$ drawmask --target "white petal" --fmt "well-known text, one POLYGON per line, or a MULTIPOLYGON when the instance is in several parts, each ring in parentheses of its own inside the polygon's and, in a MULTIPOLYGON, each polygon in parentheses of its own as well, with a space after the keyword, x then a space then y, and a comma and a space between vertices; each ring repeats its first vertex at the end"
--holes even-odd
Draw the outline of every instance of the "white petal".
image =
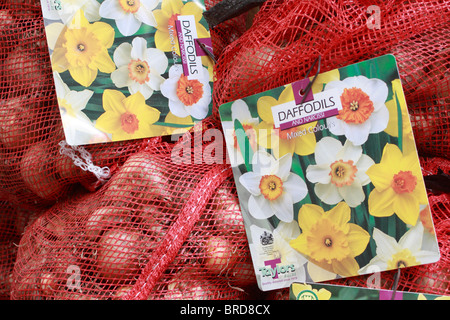
POLYGON ((396 253, 401 249, 394 238, 384 233, 378 229, 374 227, 372 236, 375 241, 377 246, 376 251, 378 257, 382 260, 386 262, 392 259, 392 256, 396 253))
POLYGON ((260 196, 256 197, 252 196, 250 196, 248 204, 248 208, 249 212, 254 218, 259 219, 267 219, 274 215, 274 213, 264 197, 260 196))
POLYGON ((126 66, 130 63, 131 59, 132 44, 128 43, 126 43, 126 42, 119 45, 114 52, 113 57, 115 63, 117 67, 126 66))
POLYGON ((359 146, 363 144, 367 141, 369 134, 371 126, 370 121, 365 121, 364 123, 360 124, 346 124, 348 123, 343 124, 343 126, 345 133, 346 138, 351 141, 354 145, 359 146))
POLYGON ((288 153, 276 161, 276 167, 273 168, 273 174, 278 176, 282 181, 286 181, 290 175, 291 171, 292 159, 292 155, 288 153))
POLYGON ((269 201, 270 205, 275 213, 276 217, 282 221, 286 222, 290 223, 289 222, 293 221, 294 215, 293 206, 293 202, 292 198, 289 193, 285 192, 283 192, 281 196, 275 200, 271 201, 269 201))
POLYGON ((147 81, 146 85, 153 90, 158 90, 159 92, 161 84, 166 80, 163 77, 158 74, 154 72, 151 72, 149 76, 149 81, 147 81))
POLYGON ((129 88, 130 94, 134 94, 138 92, 139 92, 143 95, 145 100, 146 100, 152 96, 153 92, 153 91, 149 86, 144 83, 145 84, 140 84, 134 81, 129 84, 129 88))
POLYGON ((335 185, 331 183, 327 184, 323 184, 317 183, 314 188, 316 194, 320 199, 322 201, 328 204, 332 205, 336 204, 342 200, 344 200, 343 199, 335 185))
POLYGON ((196 119, 200 120, 204 119, 207 115, 209 110, 208 105, 209 104, 205 104, 203 105, 195 105, 197 106, 188 107, 188 108, 190 115, 196 119))
POLYGON ((344 122, 340 120, 335 116, 326 119, 327 123, 327 127, 331 133, 337 136, 344 135, 345 131, 343 126, 345 122, 344 122))
POLYGON ((367 155, 363 154, 362 154, 360 158, 356 164, 358 170, 356 174, 356 178, 360 180, 361 184, 363 186, 369 183, 370 183, 370 178, 366 173, 366 172, 371 166, 375 164, 374 160, 367 155))
POLYGON ((121 67, 117 69, 111 73, 111 80, 112 80, 116 87, 121 88, 128 86, 130 81, 128 68, 127 66, 121 66, 121 67))
POLYGON ((369 95, 371 101, 374 103, 375 111, 377 111, 377 105, 384 104, 387 98, 388 94, 388 88, 385 82, 379 79, 373 78, 371 79, 367 79, 363 82, 361 82, 360 87, 365 93, 369 95))
POLYGON ((177 96, 177 84, 178 80, 177 78, 170 77, 170 78, 165 80, 160 86, 161 93, 167 98, 170 100, 175 101, 179 100, 177 96))
POLYGON ((336 274, 322 268, 315 264, 310 261, 309 261, 307 265, 307 269, 309 274, 311 278, 314 282, 318 282, 330 280, 334 279, 338 276, 336 274))
POLYGON ((300 231, 298 223, 296 221, 292 221, 288 223, 284 222, 281 221, 276 228, 273 233, 280 237, 284 240, 288 242, 292 239, 294 239, 300 236, 300 231))
POLYGON ((152 71, 156 71, 157 73, 162 74, 167 70, 168 64, 168 59, 164 52, 156 48, 148 48, 146 54, 147 58, 146 60, 150 67, 152 71))
POLYGON ((422 223, 417 223, 416 226, 407 231, 401 238, 398 243, 400 247, 404 248, 408 248, 413 254, 421 249, 424 230, 422 223))
POLYGON ((122 35, 126 36, 130 36, 137 32, 141 25, 141 22, 135 18, 133 14, 129 13, 130 14, 126 14, 124 18, 120 19, 116 19, 116 23, 117 27, 122 35))
POLYGON ((237 119, 241 122, 245 122, 250 119, 252 118, 247 104, 243 100, 239 99, 234 102, 231 106, 231 116, 233 121, 237 119))
POLYGON ((357 161, 358 161, 362 154, 362 150, 361 146, 355 146, 351 141, 347 140, 346 140, 344 145, 342 149, 338 152, 336 156, 336 160, 341 159, 344 161, 347 161, 352 160, 355 165, 357 161))
POLYGON ((190 114, 183 103, 182 103, 178 100, 169 100, 169 108, 171 113, 172 113, 176 116, 182 118, 189 116, 190 114))
POLYGON ((330 137, 325 137, 317 142, 315 150, 315 160, 317 165, 324 164, 330 164, 337 160, 336 155, 342 148, 342 143, 338 140, 334 138, 330 137))
POLYGON ((287 180, 288 181, 283 182, 283 187, 287 193, 291 196, 293 203, 296 203, 304 199, 308 192, 306 184, 303 179, 299 176, 293 173, 292 172, 287 180))
POLYGON ((365 198, 365 194, 363 191, 361 184, 356 178, 354 182, 349 186, 345 185, 343 186, 338 189, 345 202, 349 205, 349 207, 355 208, 363 202, 365 198))
POLYGON ((261 194, 261 192, 259 186, 261 179, 261 175, 258 174, 253 172, 247 172, 245 173, 239 177, 239 182, 253 195, 257 196, 261 194))
POLYGON ((156 19, 155 18, 151 9, 146 8, 146 7, 141 5, 141 6, 137 12, 135 14, 136 18, 145 24, 151 26, 156 27, 157 25, 156 19))
POLYGON ((144 60, 146 59, 147 47, 147 42, 144 38, 140 37, 135 37, 132 42, 131 58, 135 60, 135 59, 144 60))
POLYGON ((330 183, 331 179, 330 172, 330 165, 328 164, 324 164, 320 165, 309 165, 306 170, 306 177, 310 182, 315 183, 327 184, 330 183))
POLYGON ((261 175, 270 175, 272 171, 272 169, 275 165, 276 161, 273 156, 270 155, 270 154, 263 150, 258 150, 258 151, 254 153, 252 160, 252 166, 253 172, 257 173, 261 175))
POLYGON ((373 112, 369 119, 371 125, 370 132, 371 133, 377 133, 381 132, 386 129, 387 126, 389 121, 389 112, 384 103, 383 106, 379 108, 379 110, 375 112, 373 112))
POLYGON ((79 111, 83 110, 86 106, 89 100, 92 96, 94 92, 90 90, 85 89, 85 90, 79 92, 75 91, 70 91, 65 97, 66 101, 71 105, 73 110, 75 111, 79 111))
POLYGON ((436 262, 439 260, 440 256, 439 252, 437 251, 418 251, 420 252, 416 252, 415 255, 416 259, 421 263, 419 264, 426 264, 436 262))
POLYGON ((105 18, 118 20, 125 18, 126 14, 124 10, 122 8, 117 0, 106 0, 100 5, 99 12, 100 16, 105 18))

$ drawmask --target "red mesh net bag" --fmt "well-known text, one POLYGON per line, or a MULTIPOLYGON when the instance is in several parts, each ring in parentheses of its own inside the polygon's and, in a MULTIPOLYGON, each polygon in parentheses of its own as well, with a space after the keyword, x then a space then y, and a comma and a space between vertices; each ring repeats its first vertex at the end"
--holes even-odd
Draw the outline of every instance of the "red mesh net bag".
MULTIPOLYGON (((302 0, 270 1, 265 2, 256 16, 251 27, 224 49, 217 63, 214 100, 216 108, 214 115, 218 116, 217 108, 223 103, 293 82, 304 77, 319 55, 322 59, 320 71, 323 72, 385 54, 394 54, 397 60, 419 152, 428 155, 446 157, 450 154, 449 143, 449 86, 450 55, 448 29, 450 2, 418 0, 410 1, 360 1, 332 0, 312 1, 302 0)), ((219 38, 224 37, 227 31, 226 26, 222 33, 219 26, 214 30, 219 38)))
POLYGON ((109 174, 118 165, 124 162, 128 156, 146 145, 159 141, 159 138, 89 145, 81 149, 85 156, 67 146, 63 149, 60 143, 65 141, 55 90, 40 2, 36 0, 6 1, 0 4, 0 58, 2 62, 0 66, 0 173, 1 191, 9 201, 25 208, 34 209, 46 208, 55 203, 57 199, 72 191, 74 185, 82 185, 92 191, 99 187, 99 176, 94 172, 96 168, 108 168, 109 174))
POLYGON ((104 186, 94 193, 81 192, 50 208, 29 227, 21 239, 13 276, 11 299, 240 299, 245 299, 256 280, 249 254, 248 245, 231 170, 228 165, 215 163, 212 159, 224 160, 223 150, 203 141, 208 128, 219 132, 212 123, 203 123, 187 134, 175 145, 161 143, 131 155, 104 186), (188 155, 189 162, 182 162, 183 156, 188 155), (202 161, 196 164, 195 157, 202 157, 202 161))

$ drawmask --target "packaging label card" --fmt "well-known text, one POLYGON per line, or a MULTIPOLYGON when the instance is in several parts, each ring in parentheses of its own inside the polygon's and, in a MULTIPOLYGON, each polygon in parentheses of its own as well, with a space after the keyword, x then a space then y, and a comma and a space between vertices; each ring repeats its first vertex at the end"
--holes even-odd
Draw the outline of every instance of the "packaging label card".
POLYGON ((318 282, 437 262, 440 256, 426 192, 395 56, 386 55, 319 74, 311 87, 312 93, 300 92, 312 79, 300 79, 296 82, 221 105, 219 111, 227 143, 227 153, 232 167, 258 284, 263 291, 287 287, 294 282, 318 282))
POLYGON ((182 1, 178 0, 144 1, 89 0, 79 1, 55 0, 41 0, 41 4, 59 108, 66 140, 69 145, 85 145, 95 143, 129 140, 184 133, 198 122, 212 114, 213 62, 198 45, 197 40, 211 49, 209 27, 202 14, 205 9, 203 0, 182 1))

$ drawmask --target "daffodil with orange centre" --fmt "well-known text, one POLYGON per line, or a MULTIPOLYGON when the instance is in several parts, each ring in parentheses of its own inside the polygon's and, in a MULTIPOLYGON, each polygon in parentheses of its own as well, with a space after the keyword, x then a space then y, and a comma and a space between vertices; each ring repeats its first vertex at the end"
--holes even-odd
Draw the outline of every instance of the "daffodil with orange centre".
POLYGON ((118 30, 125 36, 129 36, 135 34, 139 29, 143 23, 152 27, 156 27, 156 22, 153 11, 157 6, 159 2, 158 0, 105 0, 101 5, 99 9, 100 15, 104 18, 115 20, 118 30))
POLYGON ((175 116, 183 118, 189 116, 191 116, 199 120, 203 119, 207 116, 212 98, 211 91, 211 87, 209 83, 209 74, 206 68, 201 67, 199 79, 189 79, 184 74, 180 64, 174 64, 169 70, 169 78, 164 81, 160 86, 161 94, 169 99, 169 109, 175 116))
POLYGON ((295 174, 290 171, 292 163, 292 155, 288 154, 278 160, 274 159, 272 155, 263 150, 259 150, 253 154, 252 163, 252 167, 253 171, 247 172, 239 177, 239 181, 245 189, 251 193, 248 203, 248 208, 250 215, 257 219, 268 219, 274 215, 280 220, 288 223, 292 221, 294 217, 294 212, 293 205, 305 198, 307 191, 306 184, 301 177, 295 174))
POLYGON ((376 217, 387 217, 396 214, 401 220, 407 224, 414 225, 417 223, 420 211, 420 205, 428 204, 428 200, 421 170, 416 153, 409 153, 405 156, 395 144, 387 144, 385 145, 380 163, 374 165, 365 172, 370 178, 375 188, 371 192, 369 196, 369 213, 376 217))
POLYGON ((103 107, 105 111, 96 121, 96 127, 99 129, 112 135, 112 141, 136 139, 155 136, 155 130, 159 130, 151 125, 160 119, 160 111, 147 105, 144 98, 140 92, 127 97, 119 91, 106 89, 103 94, 103 107))
POLYGON ((343 200, 351 207, 356 207, 362 203, 365 199, 365 194, 362 187, 369 184, 370 180, 365 171, 375 163, 368 155, 363 154, 361 146, 355 146, 347 139, 344 145, 338 140, 331 137, 323 137, 317 144, 315 152, 316 165, 309 165, 306 170, 306 176, 308 180, 315 184, 314 189, 315 193, 323 202, 333 205, 343 200))
POLYGON ((52 54, 52 66, 54 70, 60 73, 68 70, 73 79, 81 85, 86 87, 90 86, 97 76, 98 72, 110 73, 115 70, 115 65, 108 53, 108 49, 112 46, 114 39, 114 30, 109 24, 102 22, 95 22, 90 24, 80 9, 76 14, 69 25, 63 28, 62 32, 59 38, 56 42, 54 50, 52 54))
POLYGON ((126 42, 119 45, 115 51, 113 57, 118 69, 111 73, 111 78, 114 84, 120 88, 127 87, 131 94, 139 92, 143 95, 145 99, 150 98, 155 90, 160 90, 160 85, 165 79, 161 76, 166 70, 168 66, 168 60, 166 56, 161 50, 154 48, 147 48, 147 41, 141 37, 135 37, 131 44, 126 42))
POLYGON ((349 206, 345 202, 341 202, 329 211, 325 212, 323 208, 317 205, 311 204, 304 204, 300 209, 298 215, 299 226, 302 231, 299 237, 290 241, 290 245, 299 252, 309 258, 310 262, 331 273, 343 276, 349 276, 356 275, 359 269, 359 266, 355 258, 364 252, 370 240, 370 234, 358 225, 349 222, 351 217, 351 211, 349 206))
POLYGON ((273 116, 271 109, 273 106, 289 102, 294 100, 294 94, 291 85, 288 85, 279 96, 278 100, 270 96, 264 96, 258 99, 257 104, 258 115, 262 120, 257 127, 257 137, 258 145, 267 149, 272 149, 272 153, 276 158, 280 158, 287 154, 308 155, 314 153, 316 142, 315 133, 311 130, 316 126, 317 121, 291 128, 286 130, 282 130, 275 128, 273 116), (296 135, 297 132, 301 134, 296 135))
POLYGON ((364 76, 347 77, 340 81, 331 81, 326 85, 324 90, 337 90, 341 100, 342 108, 337 116, 327 118, 328 127, 332 134, 339 136, 343 135, 355 145, 361 145, 367 141, 369 134, 379 133, 385 129, 389 120, 389 113, 385 104, 388 94, 388 87, 382 80, 376 79, 369 79, 364 76))

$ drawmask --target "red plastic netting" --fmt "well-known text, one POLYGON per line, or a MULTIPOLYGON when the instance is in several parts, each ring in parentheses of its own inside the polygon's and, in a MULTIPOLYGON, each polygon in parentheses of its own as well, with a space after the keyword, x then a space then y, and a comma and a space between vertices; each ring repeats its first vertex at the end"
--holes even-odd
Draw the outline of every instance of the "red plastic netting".
POLYGON ((230 166, 223 164, 217 164, 207 159, 224 159, 223 150, 211 148, 211 144, 203 144, 203 133, 216 127, 204 123, 186 135, 176 145, 161 144, 131 155, 109 181, 95 193, 82 193, 57 204, 40 216, 26 231, 21 240, 13 275, 11 299, 244 299, 256 281, 248 249, 248 244, 230 166), (196 165, 190 160, 199 155, 205 160, 196 165), (189 161, 182 163, 183 155, 189 155, 189 161), (198 133, 202 139, 195 138, 198 133))
MULTIPOLYGON (((216 70, 217 76, 214 98, 216 108, 214 116, 218 116, 217 109, 221 104, 301 79, 320 54, 321 58, 321 72, 330 70, 363 60, 389 53, 394 54, 397 60, 419 152, 425 155, 448 157, 450 153, 449 145, 450 67, 450 38, 448 34, 448 24, 450 20, 450 1, 424 0, 404 1, 344 1, 330 0, 314 1, 300 0, 272 1, 268 0, 262 7, 250 29, 243 33, 241 37, 228 45, 219 58, 216 70)), ((215 31, 222 39, 226 34, 226 27, 222 35, 220 28, 215 31)))
MULTIPOLYGON (((154 139, 86 146, 94 165, 111 169, 111 179, 103 186, 96 176, 74 165, 72 158, 60 154, 59 142, 63 140, 39 2, 34 0, 0 2, 0 189, 4 206, 1 234, 0 295, 6 299, 11 285, 11 299, 241 299, 249 297, 256 281, 251 264, 231 173, 227 165, 218 165, 214 160, 225 155, 208 143, 199 148, 194 131, 185 136, 184 142, 173 145, 154 139), (174 162, 172 156, 177 147, 188 154, 192 162, 181 164, 174 162), (16 225, 20 210, 25 210, 29 228, 19 230, 16 225)), ((429 1, 267 0, 256 16, 251 26, 246 25, 248 14, 244 14, 220 25, 211 31, 215 54, 217 58, 213 121, 205 121, 200 133, 209 128, 219 129, 217 108, 223 103, 297 80, 302 77, 319 54, 322 58, 321 72, 391 52, 397 58, 419 153, 432 157, 449 158, 449 42, 448 29, 450 1, 438 0, 429 1), (371 4, 379 7, 379 28, 367 19, 375 13, 366 11, 371 4)), ((442 257, 438 264, 405 270, 399 282, 399 289, 445 294, 449 287, 448 237, 449 195, 429 195, 442 257)), ((392 285, 395 273, 384 273, 382 286, 389 289, 392 285)), ((344 280, 346 284, 365 286, 366 279, 358 277, 344 280)), ((445 169, 441 160, 430 161, 429 170, 445 169)), ((205 0, 207 9, 219 0, 205 0)), ((278 291, 269 294, 268 298, 279 298, 278 291)))

